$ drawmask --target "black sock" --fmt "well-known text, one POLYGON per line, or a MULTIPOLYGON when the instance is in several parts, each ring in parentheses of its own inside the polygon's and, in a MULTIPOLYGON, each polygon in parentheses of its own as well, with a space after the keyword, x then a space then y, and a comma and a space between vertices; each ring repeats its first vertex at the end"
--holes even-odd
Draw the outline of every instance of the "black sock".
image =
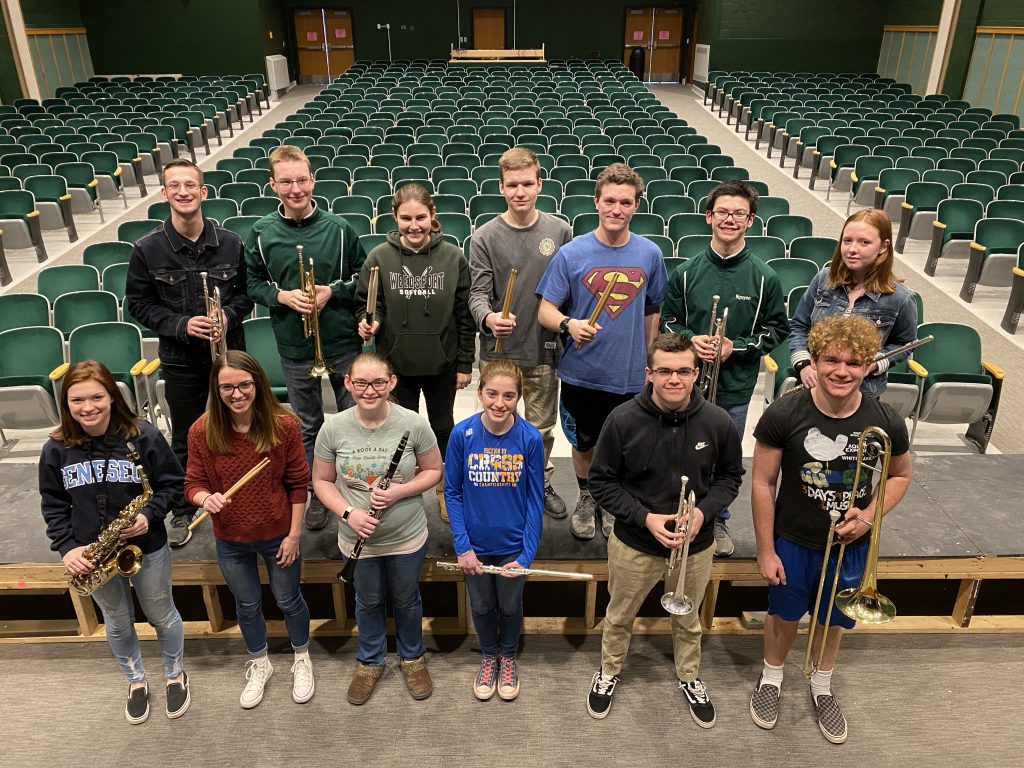
POLYGON ((576 477, 578 485, 581 492, 589 492, 589 483, 587 478, 582 478, 578 476, 576 477))

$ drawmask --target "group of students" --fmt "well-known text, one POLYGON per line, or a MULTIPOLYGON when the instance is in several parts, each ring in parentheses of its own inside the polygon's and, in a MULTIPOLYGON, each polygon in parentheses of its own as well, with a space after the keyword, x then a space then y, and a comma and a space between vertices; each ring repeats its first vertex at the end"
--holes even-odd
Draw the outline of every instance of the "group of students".
MULTIPOLYGON (((202 172, 186 160, 167 164, 161 180, 172 214, 164 226, 138 241, 129 266, 127 306, 134 317, 157 332, 173 428, 171 450, 151 426, 134 418, 109 373, 95 362, 73 365, 60 399, 62 423, 42 452, 40 486, 48 536, 72 573, 93 567, 81 550, 139 489, 138 473, 111 470, 134 439, 157 492, 124 537, 141 544, 145 563, 132 581, 163 645, 170 717, 188 708, 188 678, 182 667, 182 622, 170 599, 170 563, 163 517, 172 512, 171 544, 184 545, 195 508, 212 513, 218 557, 250 656, 240 705, 256 707, 271 676, 256 560, 262 556, 294 650, 293 699, 307 702, 315 692, 309 644, 309 611, 299 589, 301 527, 320 529, 338 516, 338 545, 345 558, 366 538, 354 579, 359 645, 348 700, 366 703, 385 668, 386 605, 392 605, 401 669, 412 697, 424 699, 433 691, 422 640, 419 576, 428 543, 424 492, 437 488, 465 578, 483 657, 472 688, 477 698, 516 698, 524 576, 484 573, 481 566, 528 567, 536 554, 544 516, 567 517, 568 510, 551 485, 551 448, 561 400, 580 494, 569 527, 578 538, 594 538, 598 522, 608 539, 610 601, 605 619, 601 662, 587 699, 591 716, 607 716, 639 605, 666 571, 667 555, 683 544, 674 511, 684 473, 696 497, 686 578, 688 594, 703 596, 714 554, 733 554, 726 521, 742 479, 741 439, 761 357, 789 335, 794 364, 807 390, 771 405, 756 429, 753 502, 759 566, 772 587, 764 669, 750 709, 756 723, 769 728, 772 690, 776 714, 782 664, 806 604, 793 576, 822 561, 827 504, 849 508, 849 490, 843 490, 859 428, 880 423, 895 436, 890 475, 910 476, 903 422, 874 398, 884 389, 886 364, 871 361, 880 346, 897 347, 916 331, 916 303, 892 273, 891 225, 879 210, 851 215, 833 259, 806 293, 790 327, 776 273, 747 248, 744 236, 757 211, 757 192, 744 182, 725 182, 710 193, 705 214, 713 236, 707 249, 668 276, 658 246, 628 229, 643 192, 643 178, 623 163, 607 167, 595 181, 596 231, 573 239, 565 221, 535 209, 543 183, 537 158, 528 148, 511 148, 500 160, 500 187, 509 209, 474 233, 468 265, 459 248, 442 238, 431 195, 415 182, 397 189, 392 205, 398 229, 367 256, 345 220, 316 206, 309 163, 300 150, 285 145, 270 155, 271 183, 282 205, 255 224, 247 243, 201 216, 202 172), (293 412, 279 406, 258 363, 245 352, 241 324, 255 301, 269 308, 293 412), (340 412, 326 421, 302 319, 318 311, 322 347, 340 412), (220 289, 229 353, 211 363, 214 327, 202 302, 201 271, 220 289), (454 425, 454 393, 469 384, 480 332, 479 413, 454 425), (709 403, 694 385, 701 366, 721 358, 717 400, 709 403), (315 262, 316 308, 301 285, 297 244, 315 262), (709 336, 713 294, 729 312, 728 338, 709 336), (264 456, 271 464, 229 500, 222 494, 264 456), (410 435, 390 486, 378 484, 405 432, 410 435), (380 270, 376 303, 369 297, 371 267, 380 270), (609 297, 600 318, 589 321, 602 293, 609 297), (511 270, 518 286, 503 312, 511 270), (427 403, 427 420, 417 414, 421 392, 427 403)), ((115 577, 96 592, 111 645, 130 682, 126 717, 140 723, 150 710, 126 578, 115 577)), ((702 728, 715 725, 715 711, 699 673, 701 627, 696 612, 672 619, 677 678, 694 719, 702 728)), ((827 683, 838 642, 835 624, 812 690, 821 731, 831 740, 845 739, 845 723, 827 683)), ((862 537, 864 513, 842 523, 840 536, 862 537)), ((888 511, 906 488, 897 483, 885 498, 888 511)))

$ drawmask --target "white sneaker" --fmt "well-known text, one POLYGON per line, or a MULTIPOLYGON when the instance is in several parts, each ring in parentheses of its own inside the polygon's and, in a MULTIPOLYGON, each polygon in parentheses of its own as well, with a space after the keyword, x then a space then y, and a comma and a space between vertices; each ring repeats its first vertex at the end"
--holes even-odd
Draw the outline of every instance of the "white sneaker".
POLYGON ((246 676, 247 682, 240 697, 240 704, 243 709, 250 709, 256 707, 263 699, 265 686, 273 673, 273 667, 266 656, 259 659, 251 659, 246 662, 246 676))
POLYGON ((292 695, 295 702, 300 704, 308 702, 313 696, 315 689, 315 685, 310 658, 308 654, 297 655, 291 669, 293 676, 293 684, 292 695))

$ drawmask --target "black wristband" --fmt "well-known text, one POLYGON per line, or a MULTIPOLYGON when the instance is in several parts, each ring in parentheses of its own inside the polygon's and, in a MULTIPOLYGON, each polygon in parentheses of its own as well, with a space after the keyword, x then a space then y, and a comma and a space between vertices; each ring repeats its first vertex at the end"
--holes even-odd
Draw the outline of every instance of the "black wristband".
POLYGON ((810 365, 812 361, 804 359, 797 362, 793 367, 794 372, 798 377, 802 370, 810 365))
POLYGON ((559 334, 564 336, 569 334, 569 323, 571 319, 570 317, 566 317, 559 323, 559 334))

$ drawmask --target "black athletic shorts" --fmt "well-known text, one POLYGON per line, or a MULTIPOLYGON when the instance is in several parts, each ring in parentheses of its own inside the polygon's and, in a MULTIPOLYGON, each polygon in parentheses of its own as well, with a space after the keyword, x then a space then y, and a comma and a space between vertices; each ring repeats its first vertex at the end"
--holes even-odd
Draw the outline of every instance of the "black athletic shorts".
POLYGON ((595 446, 602 427, 611 411, 617 406, 634 398, 636 393, 620 394, 582 387, 562 382, 561 387, 562 404, 575 421, 576 427, 576 449, 581 452, 587 452, 595 446))

